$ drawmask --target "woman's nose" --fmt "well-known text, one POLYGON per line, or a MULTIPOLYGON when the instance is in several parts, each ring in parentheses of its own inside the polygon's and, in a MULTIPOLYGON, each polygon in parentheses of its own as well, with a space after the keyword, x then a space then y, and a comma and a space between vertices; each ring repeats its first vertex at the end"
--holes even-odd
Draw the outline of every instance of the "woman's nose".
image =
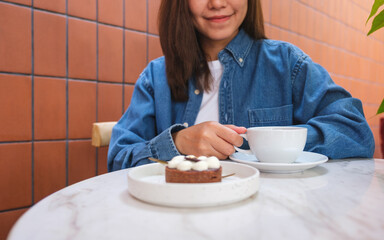
POLYGON ((209 8, 215 9, 219 9, 225 7, 227 4, 227 0, 209 0, 209 8))

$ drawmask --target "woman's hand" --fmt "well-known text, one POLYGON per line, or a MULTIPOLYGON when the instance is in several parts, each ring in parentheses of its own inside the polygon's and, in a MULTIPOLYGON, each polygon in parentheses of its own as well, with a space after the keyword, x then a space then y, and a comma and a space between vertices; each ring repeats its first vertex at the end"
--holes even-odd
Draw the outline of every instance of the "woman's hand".
POLYGON ((229 155, 233 154, 235 150, 233 146, 241 146, 243 142, 243 138, 239 134, 246 133, 246 128, 232 125, 223 125, 217 122, 204 122, 176 132, 172 135, 175 144, 179 152, 184 155, 207 156, 215 156, 220 159, 227 159, 229 155))

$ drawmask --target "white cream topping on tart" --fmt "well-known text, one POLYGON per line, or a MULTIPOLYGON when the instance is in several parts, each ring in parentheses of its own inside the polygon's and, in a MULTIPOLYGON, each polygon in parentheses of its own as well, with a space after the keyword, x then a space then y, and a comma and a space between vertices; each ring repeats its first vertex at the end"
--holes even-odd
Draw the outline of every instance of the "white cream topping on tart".
POLYGON ((181 155, 177 156, 176 156, 170 161, 168 161, 168 167, 171 168, 177 168, 178 164, 186 159, 185 158, 185 157, 181 155))
POLYGON ((181 171, 187 171, 192 169, 192 162, 188 161, 182 161, 177 165, 177 169, 181 171))
POLYGON ((197 162, 192 164, 192 169, 198 171, 203 171, 208 169, 208 163, 206 161, 202 160, 197 162))
POLYGON ((220 162, 218 158, 214 157, 210 157, 206 159, 206 161, 208 164, 208 168, 212 168, 215 169, 220 168, 220 162))
POLYGON ((200 156, 198 157, 191 155, 186 156, 182 155, 178 155, 171 159, 173 160, 168 161, 168 167, 171 168, 176 168, 181 171, 186 171, 191 170, 202 171, 210 169, 217 169, 221 167, 219 159, 213 156, 212 157, 200 156))
POLYGON ((200 156, 196 159, 201 160, 206 160, 208 158, 205 156, 200 156))

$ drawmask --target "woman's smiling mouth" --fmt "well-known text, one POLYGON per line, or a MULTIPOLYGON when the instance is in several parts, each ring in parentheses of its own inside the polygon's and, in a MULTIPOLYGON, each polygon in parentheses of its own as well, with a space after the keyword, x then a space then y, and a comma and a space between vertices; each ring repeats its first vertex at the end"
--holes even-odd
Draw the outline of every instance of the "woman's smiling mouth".
POLYGON ((233 14, 229 15, 218 15, 210 17, 205 18, 208 20, 208 21, 217 23, 224 22, 230 19, 230 18, 233 14))

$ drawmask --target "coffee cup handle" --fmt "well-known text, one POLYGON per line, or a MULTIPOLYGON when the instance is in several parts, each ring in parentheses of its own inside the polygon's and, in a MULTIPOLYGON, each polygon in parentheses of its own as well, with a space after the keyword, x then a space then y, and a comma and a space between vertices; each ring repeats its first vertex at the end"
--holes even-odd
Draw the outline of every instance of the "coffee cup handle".
MULTIPOLYGON (((251 150, 247 150, 238 148, 239 147, 234 146, 235 150, 238 152, 244 153, 247 154, 251 154, 251 155, 253 154, 251 150)), ((239 134, 239 135, 248 141, 247 136, 246 134, 239 134)))

